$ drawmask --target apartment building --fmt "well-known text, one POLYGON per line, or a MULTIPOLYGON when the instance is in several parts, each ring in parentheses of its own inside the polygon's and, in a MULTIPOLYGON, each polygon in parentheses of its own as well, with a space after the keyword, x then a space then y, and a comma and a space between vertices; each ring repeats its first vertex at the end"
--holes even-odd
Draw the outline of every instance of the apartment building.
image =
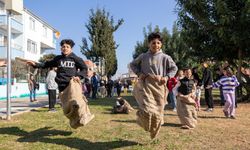
POLYGON ((34 60, 34 61, 38 61, 40 57, 44 54, 45 54, 46 50, 51 50, 56 49, 56 42, 55 33, 58 32, 57 30, 37 16, 30 11, 28 9, 24 8, 22 16, 23 16, 23 44, 24 54, 24 58, 28 58, 34 60))
MULTIPOLYGON (((55 33, 58 31, 39 17, 30 11, 26 8, 24 8, 21 15, 13 15, 11 21, 11 43, 12 59, 15 59, 15 57, 19 57, 31 59, 35 61, 38 61, 40 57, 44 54, 47 49, 51 50, 56 49, 56 42, 55 33)), ((5 9, 5 0, 0 0, 0 51, 1 51, 0 55, 0 59, 6 58, 7 54, 7 12, 5 9)))
MULTIPOLYGON (((22 66, 14 61, 18 57, 25 59, 30 60, 38 61, 45 53, 46 55, 46 50, 56 50, 56 44, 57 40, 55 35, 58 31, 46 22, 43 19, 36 15, 26 8, 22 8, 21 15, 11 15, 11 49, 12 69, 12 76, 13 84, 12 88, 15 88, 15 93, 12 93, 12 96, 16 97, 20 97, 20 95, 26 95, 29 93, 27 85, 27 74, 33 71, 25 65, 22 66)), ((7 12, 5 9, 5 4, 9 0, 0 0, 0 60, 6 60, 7 58, 8 28, 8 23, 7 12)), ((6 93, 6 88, 5 83, 7 70, 6 67, 0 67, 0 100, 6 93)), ((42 85, 37 94, 46 92, 45 86, 42 85)))

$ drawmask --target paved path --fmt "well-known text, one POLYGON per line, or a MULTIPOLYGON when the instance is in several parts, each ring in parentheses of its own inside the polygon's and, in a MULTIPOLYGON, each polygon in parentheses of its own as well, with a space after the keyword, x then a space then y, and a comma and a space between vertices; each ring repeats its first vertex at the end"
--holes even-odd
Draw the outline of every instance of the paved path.
MULTIPOLYGON (((47 95, 43 96, 37 97, 37 101, 33 102, 30 102, 29 97, 23 98, 12 98, 11 101, 11 116, 15 115, 32 110, 33 109, 37 109, 48 105, 48 96, 47 95)), ((6 110, 7 107, 6 100, 1 100, 0 103, 0 118, 5 119, 7 115, 6 110)))

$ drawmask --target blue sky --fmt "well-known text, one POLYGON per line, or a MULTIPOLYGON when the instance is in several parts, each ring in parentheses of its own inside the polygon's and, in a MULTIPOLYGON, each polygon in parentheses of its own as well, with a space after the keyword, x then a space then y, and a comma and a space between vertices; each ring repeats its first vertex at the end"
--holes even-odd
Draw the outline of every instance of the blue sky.
MULTIPOLYGON (((143 40, 143 27, 147 27, 150 23, 154 28, 157 24, 161 29, 165 27, 171 32, 174 21, 177 19, 177 14, 174 12, 176 4, 175 0, 24 0, 24 6, 59 31, 60 31, 61 35, 58 41, 58 43, 65 38, 70 38, 74 40, 76 44, 74 48, 74 53, 75 53, 84 59, 86 59, 80 51, 81 39, 84 37, 88 38, 89 35, 85 26, 88 22, 89 17, 90 13, 90 9, 103 8, 113 16, 115 21, 122 18, 124 19, 124 24, 116 31, 114 35, 116 43, 120 45, 119 46, 116 52, 118 61, 118 67, 117 74, 127 73, 127 67, 128 63, 132 61, 132 56, 136 42, 143 40)), ((60 50, 60 46, 57 46, 57 51, 56 49, 55 54, 59 54, 60 50)))

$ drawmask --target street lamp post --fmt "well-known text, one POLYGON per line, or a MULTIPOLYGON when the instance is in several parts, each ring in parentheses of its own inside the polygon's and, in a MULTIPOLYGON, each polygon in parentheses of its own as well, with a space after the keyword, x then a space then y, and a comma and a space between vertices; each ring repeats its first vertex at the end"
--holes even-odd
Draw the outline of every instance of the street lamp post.
POLYGON ((9 120, 11 119, 11 104, 10 106, 11 98, 11 24, 12 14, 19 15, 23 14, 22 13, 23 7, 23 0, 7 0, 9 1, 5 1, 5 8, 7 11, 7 15, 8 37, 7 55, 7 115, 6 119, 9 120))
POLYGON ((7 22, 8 30, 8 38, 7 55, 7 115, 6 119, 9 120, 11 119, 11 108, 10 104, 11 98, 11 11, 8 11, 7 14, 7 18, 8 24, 7 22))

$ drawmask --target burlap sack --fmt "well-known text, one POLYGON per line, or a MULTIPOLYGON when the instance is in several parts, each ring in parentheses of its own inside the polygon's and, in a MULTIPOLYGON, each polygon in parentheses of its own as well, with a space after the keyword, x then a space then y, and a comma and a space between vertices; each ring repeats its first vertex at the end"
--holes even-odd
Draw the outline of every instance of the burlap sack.
POLYGON ((122 101, 123 105, 119 107, 115 106, 114 107, 112 111, 114 112, 112 113, 123 113, 128 114, 134 110, 132 106, 128 103, 128 101, 123 98, 118 98, 119 101, 122 101))
POLYGON ((155 138, 159 132, 161 126, 164 122, 163 118, 164 114, 164 107, 166 103, 167 89, 165 84, 162 85, 160 84, 150 77, 149 77, 144 80, 144 81, 140 80, 136 83, 133 92, 133 94, 139 106, 139 108, 136 115, 137 115, 137 122, 139 126, 140 126, 146 131, 150 132, 150 134, 151 138, 155 138))
POLYGON ((94 115, 90 113, 90 111, 87 104, 87 100, 85 96, 82 93, 81 83, 73 80, 72 78, 67 88, 62 92, 59 95, 61 101, 64 114, 70 121, 70 126, 73 128, 77 128, 81 126, 83 126, 90 122, 94 117, 94 115))
POLYGON ((177 113, 179 118, 182 125, 186 125, 190 128, 192 128, 196 127, 197 123, 197 112, 195 108, 195 100, 189 96, 177 96, 177 113))
POLYGON ((124 101, 124 105, 126 109, 126 113, 129 113, 133 111, 134 110, 132 106, 126 101, 128 100, 123 99, 124 101))

